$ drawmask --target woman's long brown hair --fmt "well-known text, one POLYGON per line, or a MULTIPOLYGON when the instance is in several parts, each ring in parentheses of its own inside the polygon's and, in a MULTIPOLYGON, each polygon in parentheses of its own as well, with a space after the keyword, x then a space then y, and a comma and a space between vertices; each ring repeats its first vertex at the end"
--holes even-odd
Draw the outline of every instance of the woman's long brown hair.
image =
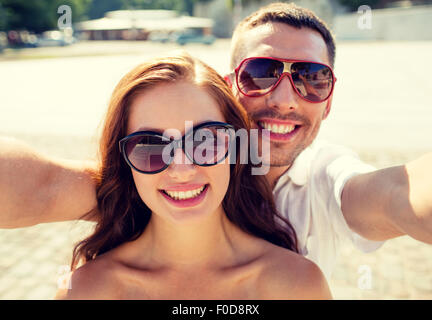
MULTIPOLYGON (((125 242, 135 240, 143 233, 151 217, 151 211, 141 199, 135 186, 131 171, 119 151, 118 141, 127 135, 127 125, 130 106, 136 96, 160 84, 188 81, 206 90, 215 100, 220 107, 226 122, 234 126, 235 130, 249 128, 246 112, 233 96, 230 89, 216 71, 200 61, 185 54, 156 59, 138 66, 122 78, 112 94, 104 124, 100 144, 100 169, 95 178, 97 182, 96 190, 98 221, 93 234, 77 244, 74 249, 71 266, 73 270, 78 266, 78 262, 87 262, 125 242)), ((252 175, 250 161, 246 164, 240 164, 240 152, 236 152, 236 163, 230 165, 230 182, 222 204, 228 218, 243 231, 266 240, 279 246, 298 252, 296 234, 290 223, 278 214, 274 201, 272 191, 264 176, 252 175)), ((237 150, 245 146, 236 141, 237 150)))

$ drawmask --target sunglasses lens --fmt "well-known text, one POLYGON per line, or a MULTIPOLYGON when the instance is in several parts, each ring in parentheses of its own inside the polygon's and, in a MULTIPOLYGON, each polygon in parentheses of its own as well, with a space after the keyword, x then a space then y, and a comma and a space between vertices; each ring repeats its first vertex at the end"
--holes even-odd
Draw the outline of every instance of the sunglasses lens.
POLYGON ((283 71, 284 67, 283 63, 280 61, 264 58, 257 58, 244 61, 240 67, 237 80, 240 91, 250 96, 259 96, 268 92, 277 82, 283 71))
MULTIPOLYGON (((267 58, 252 58, 242 62, 238 71, 237 80, 238 85, 241 92, 249 96, 261 96, 269 92, 277 83, 284 71, 284 63, 278 60, 267 58)), ((291 66, 290 74, 297 92, 303 98, 312 102, 318 102, 326 100, 332 92, 334 81, 333 75, 331 69, 327 66, 319 63, 309 62, 293 62, 291 66)))
POLYGON ((332 72, 329 67, 318 63, 302 62, 297 62, 292 64, 291 69, 291 75, 294 85, 301 96, 310 101, 315 102, 323 101, 328 98, 332 90, 333 84, 333 77, 332 72))
POLYGON ((231 141, 233 134, 233 129, 222 126, 215 125, 201 128, 195 130, 192 138, 192 134, 186 137, 185 145, 186 153, 190 155, 189 157, 194 159, 193 160, 195 164, 207 166, 214 165, 225 159, 228 154, 231 141))
POLYGON ((164 150, 169 152, 169 148, 165 149, 170 143, 170 140, 161 136, 151 135, 140 135, 129 139, 126 143, 125 148, 126 155, 131 164, 137 169, 144 172, 155 172, 160 170, 167 166, 164 160, 164 150))

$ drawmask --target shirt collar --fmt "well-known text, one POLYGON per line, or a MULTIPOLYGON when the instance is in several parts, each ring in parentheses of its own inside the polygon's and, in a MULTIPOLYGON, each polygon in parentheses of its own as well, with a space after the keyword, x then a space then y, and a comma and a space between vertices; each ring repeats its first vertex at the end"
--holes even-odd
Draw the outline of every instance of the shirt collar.
POLYGON ((311 160, 312 162, 313 152, 311 146, 309 146, 298 155, 291 166, 279 179, 275 187, 275 190, 280 183, 285 183, 289 179, 295 184, 299 186, 305 185, 309 181, 310 166, 311 160))

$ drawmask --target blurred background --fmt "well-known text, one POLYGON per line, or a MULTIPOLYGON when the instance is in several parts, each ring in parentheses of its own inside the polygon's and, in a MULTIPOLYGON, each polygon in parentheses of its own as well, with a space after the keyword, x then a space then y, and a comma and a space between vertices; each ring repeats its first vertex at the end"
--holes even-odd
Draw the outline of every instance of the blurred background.
MULTIPOLYGON (((96 158, 98 129, 105 112, 110 95, 116 84, 125 73, 145 59, 175 50, 182 49, 203 60, 223 75, 229 72, 230 36, 237 22, 270 1, 238 0, 182 0, 45 0, 37 1, 15 0, 0 0, 0 135, 14 137, 26 142, 42 153, 53 156, 80 160, 96 158)), ((432 1, 344 0, 300 0, 297 4, 311 9, 327 22, 335 34, 337 45, 335 72, 338 79, 334 94, 332 112, 321 128, 320 138, 352 148, 365 161, 379 168, 404 163, 432 150, 432 105, 430 101, 432 66, 430 62, 432 51, 432 1)), ((432 299, 432 247, 407 237, 401 237, 390 241, 374 253, 364 254, 355 250, 349 242, 344 245, 329 285, 336 299, 432 299)), ((0 299, 52 299, 68 268, 73 245, 91 231, 92 224, 84 222, 64 222, 38 225, 34 227, 0 231, 0 299)))

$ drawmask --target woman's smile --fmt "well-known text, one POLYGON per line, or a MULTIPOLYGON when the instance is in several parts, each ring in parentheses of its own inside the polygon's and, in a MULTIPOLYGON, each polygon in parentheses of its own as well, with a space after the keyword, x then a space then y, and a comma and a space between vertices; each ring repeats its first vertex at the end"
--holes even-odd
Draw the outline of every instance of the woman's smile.
POLYGON ((168 202, 170 204, 176 207, 182 208, 195 206, 199 204, 204 200, 208 190, 210 184, 204 184, 200 185, 181 185, 172 187, 165 189, 159 191, 168 202))

